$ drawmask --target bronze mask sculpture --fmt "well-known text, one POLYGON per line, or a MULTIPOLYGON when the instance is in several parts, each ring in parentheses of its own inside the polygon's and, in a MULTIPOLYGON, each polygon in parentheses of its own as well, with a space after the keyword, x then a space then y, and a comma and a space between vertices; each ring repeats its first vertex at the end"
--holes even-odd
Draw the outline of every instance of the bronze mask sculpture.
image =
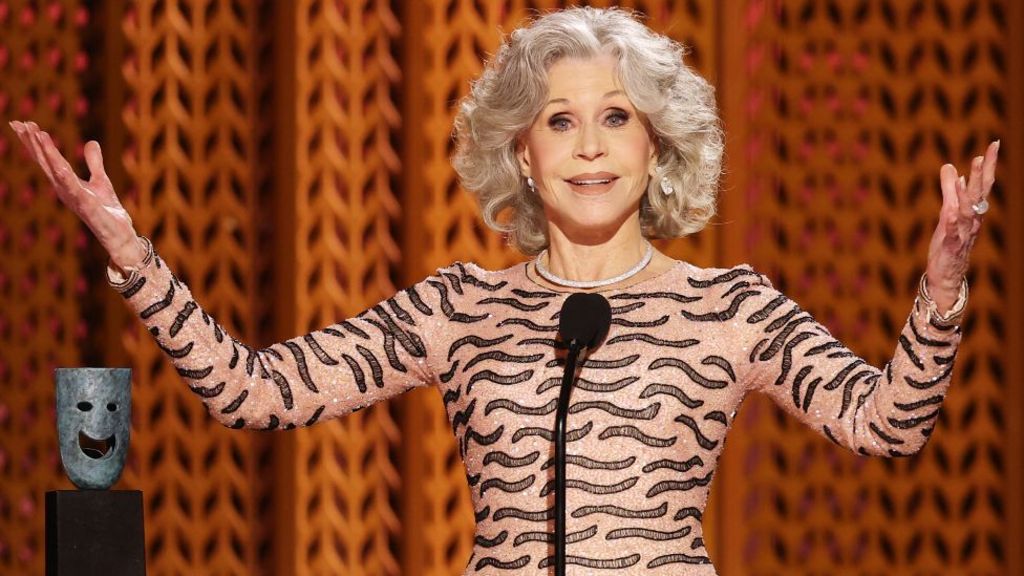
POLYGON ((131 409, 130 396, 131 368, 57 368, 55 372, 56 392, 56 407, 60 454, 65 471, 72 482, 80 489, 106 490, 119 479, 125 463, 130 437, 131 409))

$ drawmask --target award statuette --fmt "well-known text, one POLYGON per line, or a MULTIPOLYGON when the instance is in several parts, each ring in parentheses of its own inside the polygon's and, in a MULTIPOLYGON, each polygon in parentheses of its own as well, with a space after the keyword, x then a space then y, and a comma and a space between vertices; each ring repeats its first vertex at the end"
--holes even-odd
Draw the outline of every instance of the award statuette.
POLYGON ((113 491, 108 489, 120 478, 128 452, 131 418, 131 368, 59 368, 55 370, 57 428, 62 465, 69 478, 80 490, 59 490, 46 492, 46 576, 92 576, 107 575, 144 576, 145 570, 142 491, 113 491))

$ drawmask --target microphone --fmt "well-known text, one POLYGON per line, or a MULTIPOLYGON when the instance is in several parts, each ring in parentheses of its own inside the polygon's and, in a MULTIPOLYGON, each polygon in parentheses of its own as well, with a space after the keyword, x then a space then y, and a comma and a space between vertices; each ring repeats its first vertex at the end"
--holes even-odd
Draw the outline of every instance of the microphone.
POLYGON ((596 347, 607 335, 611 321, 611 307, 606 298, 598 293, 573 293, 565 300, 560 313, 559 332, 563 340, 568 343, 568 354, 556 411, 555 432, 555 576, 564 576, 566 567, 565 551, 566 525, 565 507, 566 493, 566 421, 571 391, 575 380, 576 364, 581 352, 596 347))
POLYGON ((573 293, 565 300, 560 313, 559 332, 570 347, 575 343, 578 347, 594 348, 606 336, 610 326, 611 316, 610 305, 605 297, 597 293, 573 293))

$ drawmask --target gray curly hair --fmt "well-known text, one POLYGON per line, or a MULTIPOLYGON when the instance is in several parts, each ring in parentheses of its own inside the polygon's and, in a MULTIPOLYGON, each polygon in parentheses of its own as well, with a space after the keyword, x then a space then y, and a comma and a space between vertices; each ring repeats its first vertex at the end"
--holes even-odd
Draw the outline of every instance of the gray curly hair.
POLYGON ((487 226, 501 233, 507 233, 511 244, 525 255, 536 255, 548 246, 546 217, 540 197, 527 187, 515 154, 520 135, 530 127, 548 99, 546 71, 554 61, 564 58, 590 58, 608 52, 618 59, 618 76, 630 101, 647 119, 657 146, 659 174, 668 178, 676 193, 666 196, 660 191, 660 179, 652 178, 641 202, 640 216, 643 235, 648 238, 676 238, 701 230, 714 214, 724 144, 712 86, 683 62, 684 46, 647 28, 634 11, 583 7, 549 13, 514 31, 502 45, 461 103, 454 124, 456 150, 451 161, 465 189, 475 196, 487 226), (512 209, 507 223, 498 222, 498 215, 506 209, 512 209))

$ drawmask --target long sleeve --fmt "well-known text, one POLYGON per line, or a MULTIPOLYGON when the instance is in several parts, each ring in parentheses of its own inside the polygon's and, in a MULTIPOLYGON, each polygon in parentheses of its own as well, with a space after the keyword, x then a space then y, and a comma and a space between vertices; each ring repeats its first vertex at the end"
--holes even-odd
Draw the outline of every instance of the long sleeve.
MULTIPOLYGON (((869 365, 832 336, 829 331, 791 300, 774 289, 764 276, 747 289, 753 292, 746 316, 749 351, 749 387, 767 393, 779 405, 838 444, 866 455, 903 456, 914 454, 922 448, 933 428, 948 387, 961 334, 958 325, 945 325, 935 320, 934 306, 919 294, 899 336, 892 359, 881 369, 869 365)), ((962 293, 958 308, 965 304, 966 295, 962 293)))
POLYGON ((199 306, 188 289, 152 249, 143 264, 125 279, 108 267, 107 279, 142 321, 190 389, 202 399, 211 415, 225 426, 268 430, 306 426, 321 420, 338 417, 436 380, 428 358, 433 329, 445 318, 438 303, 445 296, 444 278, 433 276, 388 298, 349 320, 258 350, 236 340, 199 306))

